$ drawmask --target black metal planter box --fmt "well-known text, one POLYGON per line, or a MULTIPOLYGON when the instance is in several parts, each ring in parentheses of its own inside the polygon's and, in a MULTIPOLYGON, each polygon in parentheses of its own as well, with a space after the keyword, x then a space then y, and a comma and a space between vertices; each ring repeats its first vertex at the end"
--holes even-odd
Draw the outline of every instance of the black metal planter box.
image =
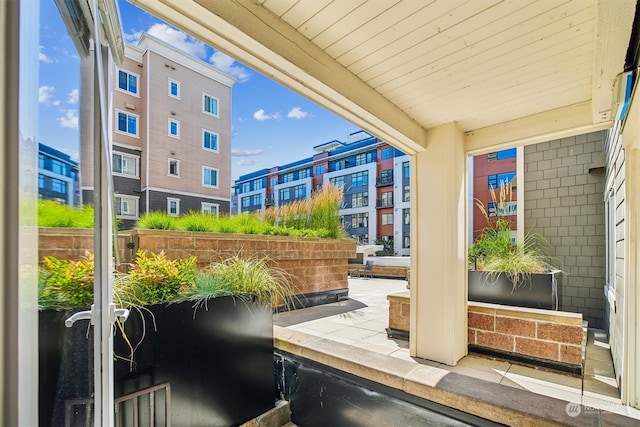
POLYGON ((525 275, 522 283, 514 291, 512 281, 503 274, 496 276, 484 271, 468 270, 468 300, 478 302, 552 310, 561 310, 562 277, 560 270, 548 273, 536 273, 525 275))
MULTIPOLYGON (((170 405, 171 426, 231 426, 241 424, 274 407, 275 389, 273 375, 273 334, 271 309, 240 298, 224 297, 210 300, 195 310, 191 302, 145 307, 150 311, 132 312, 125 325, 127 339, 134 345, 145 336, 133 354, 133 364, 126 360, 131 350, 117 327, 114 336, 114 385, 116 398, 165 383, 170 384, 170 399, 166 399, 163 392, 157 390, 154 404, 148 395, 138 398, 138 420, 146 424, 149 420, 149 408, 153 407, 156 423, 165 424, 164 416, 165 406, 170 405)), ((71 425, 85 425, 89 405, 68 404, 92 398, 92 371, 93 349, 92 336, 86 322, 78 323, 71 328, 65 328, 64 321, 71 313, 46 310, 40 313, 39 349, 40 389, 39 397, 40 425, 54 426, 65 425, 65 418, 71 418, 71 425)), ((117 417, 123 422, 119 425, 132 425, 133 404, 118 404, 117 417)))

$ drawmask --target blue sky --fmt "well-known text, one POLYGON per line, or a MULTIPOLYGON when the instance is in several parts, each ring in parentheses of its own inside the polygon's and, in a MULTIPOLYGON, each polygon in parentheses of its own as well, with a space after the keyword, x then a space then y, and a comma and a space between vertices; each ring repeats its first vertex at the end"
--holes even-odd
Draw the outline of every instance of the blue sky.
MULTIPOLYGON (((195 39, 171 27, 149 14, 123 0, 118 0, 125 40, 134 43, 142 32, 148 32, 236 77, 239 82, 233 87, 232 142, 232 178, 263 168, 284 164, 313 155, 312 146, 336 139, 346 141, 349 134, 360 130, 356 126, 326 110, 195 39)), ((50 0, 41 0, 39 110, 39 140, 70 155, 77 161, 79 157, 78 106, 79 71, 79 57, 62 21, 54 2, 50 0)))

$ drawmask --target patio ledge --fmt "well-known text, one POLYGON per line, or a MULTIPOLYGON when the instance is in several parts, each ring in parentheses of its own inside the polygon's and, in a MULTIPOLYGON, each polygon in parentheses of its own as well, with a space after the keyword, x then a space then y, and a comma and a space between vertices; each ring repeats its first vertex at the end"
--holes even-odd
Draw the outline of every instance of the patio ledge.
POLYGON ((354 347, 345 344, 274 325, 274 345, 276 349, 319 363, 404 392, 411 395, 497 422, 509 425, 530 425, 543 426, 564 425, 580 427, 585 426, 636 426, 637 420, 617 414, 588 407, 471 377, 424 364, 419 358, 412 362, 354 347), (568 405, 575 409, 579 406, 581 411, 576 417, 575 412, 567 411, 568 405))

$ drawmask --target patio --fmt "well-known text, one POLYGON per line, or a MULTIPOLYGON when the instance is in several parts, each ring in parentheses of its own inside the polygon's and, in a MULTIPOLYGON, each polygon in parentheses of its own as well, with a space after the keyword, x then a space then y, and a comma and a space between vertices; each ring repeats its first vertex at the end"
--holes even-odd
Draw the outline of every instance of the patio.
MULTIPOLYGON (((617 413, 640 420, 640 411, 621 404, 606 336, 599 330, 589 330, 586 353, 584 375, 580 377, 524 366, 505 361, 472 354, 466 356, 454 367, 428 360, 409 357, 409 341, 388 338, 385 329, 388 325, 388 306, 387 295, 406 290, 406 281, 389 279, 370 279, 350 278, 349 282, 350 298, 346 301, 277 314, 274 318, 276 347, 279 339, 285 342, 284 349, 288 351, 288 344, 314 343, 320 339, 341 343, 340 349, 341 357, 356 360, 362 360, 363 350, 401 360, 413 364, 415 368, 422 366, 430 366, 444 371, 463 375, 462 380, 473 378, 469 386, 484 386, 475 379, 501 386, 497 389, 490 386, 493 391, 500 390, 508 394, 511 388, 527 391, 540 395, 539 406, 549 405, 549 400, 541 396, 553 399, 560 403, 570 402, 583 405, 585 412, 599 410, 617 413)), ((527 405, 535 408, 537 404, 528 398, 527 405)), ((629 425, 634 425, 639 421, 629 418, 629 425)), ((388 362, 394 359, 384 359, 388 362)))

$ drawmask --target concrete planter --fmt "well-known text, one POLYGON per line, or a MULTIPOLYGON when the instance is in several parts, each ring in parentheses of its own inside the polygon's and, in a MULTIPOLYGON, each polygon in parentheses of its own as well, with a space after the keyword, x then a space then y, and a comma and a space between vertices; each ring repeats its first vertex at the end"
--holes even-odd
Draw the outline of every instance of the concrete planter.
MULTIPOLYGON (((170 408, 171 425, 178 426, 202 425, 219 426, 239 425, 274 407, 273 354, 273 333, 271 309, 237 297, 223 297, 209 300, 206 305, 194 310, 193 303, 185 302, 177 304, 148 306, 142 313, 133 312, 125 324, 126 335, 130 342, 136 343, 143 338, 133 356, 133 363, 123 359, 130 351, 120 331, 116 329, 114 336, 114 381, 116 398, 160 384, 170 384, 170 401, 163 392, 157 391, 154 406, 156 423, 165 424, 164 413, 167 403, 170 408)), ((86 320, 66 329, 63 321, 71 313, 49 310, 40 312, 39 356, 40 360, 39 406, 40 425, 77 425, 88 416, 85 404, 77 404, 66 410, 64 405, 76 399, 91 398, 93 379, 92 366, 93 350, 92 333, 87 334, 86 320)), ((120 425, 132 425, 131 403, 117 405, 120 425)), ((148 422, 149 397, 141 397, 139 401, 139 422, 148 422)))
POLYGON ((486 272, 474 270, 468 270, 468 300, 471 301, 550 310, 559 310, 561 306, 562 278, 560 270, 548 273, 535 273, 527 275, 523 278, 523 283, 514 291, 512 282, 506 275, 502 274, 494 277, 486 272))

